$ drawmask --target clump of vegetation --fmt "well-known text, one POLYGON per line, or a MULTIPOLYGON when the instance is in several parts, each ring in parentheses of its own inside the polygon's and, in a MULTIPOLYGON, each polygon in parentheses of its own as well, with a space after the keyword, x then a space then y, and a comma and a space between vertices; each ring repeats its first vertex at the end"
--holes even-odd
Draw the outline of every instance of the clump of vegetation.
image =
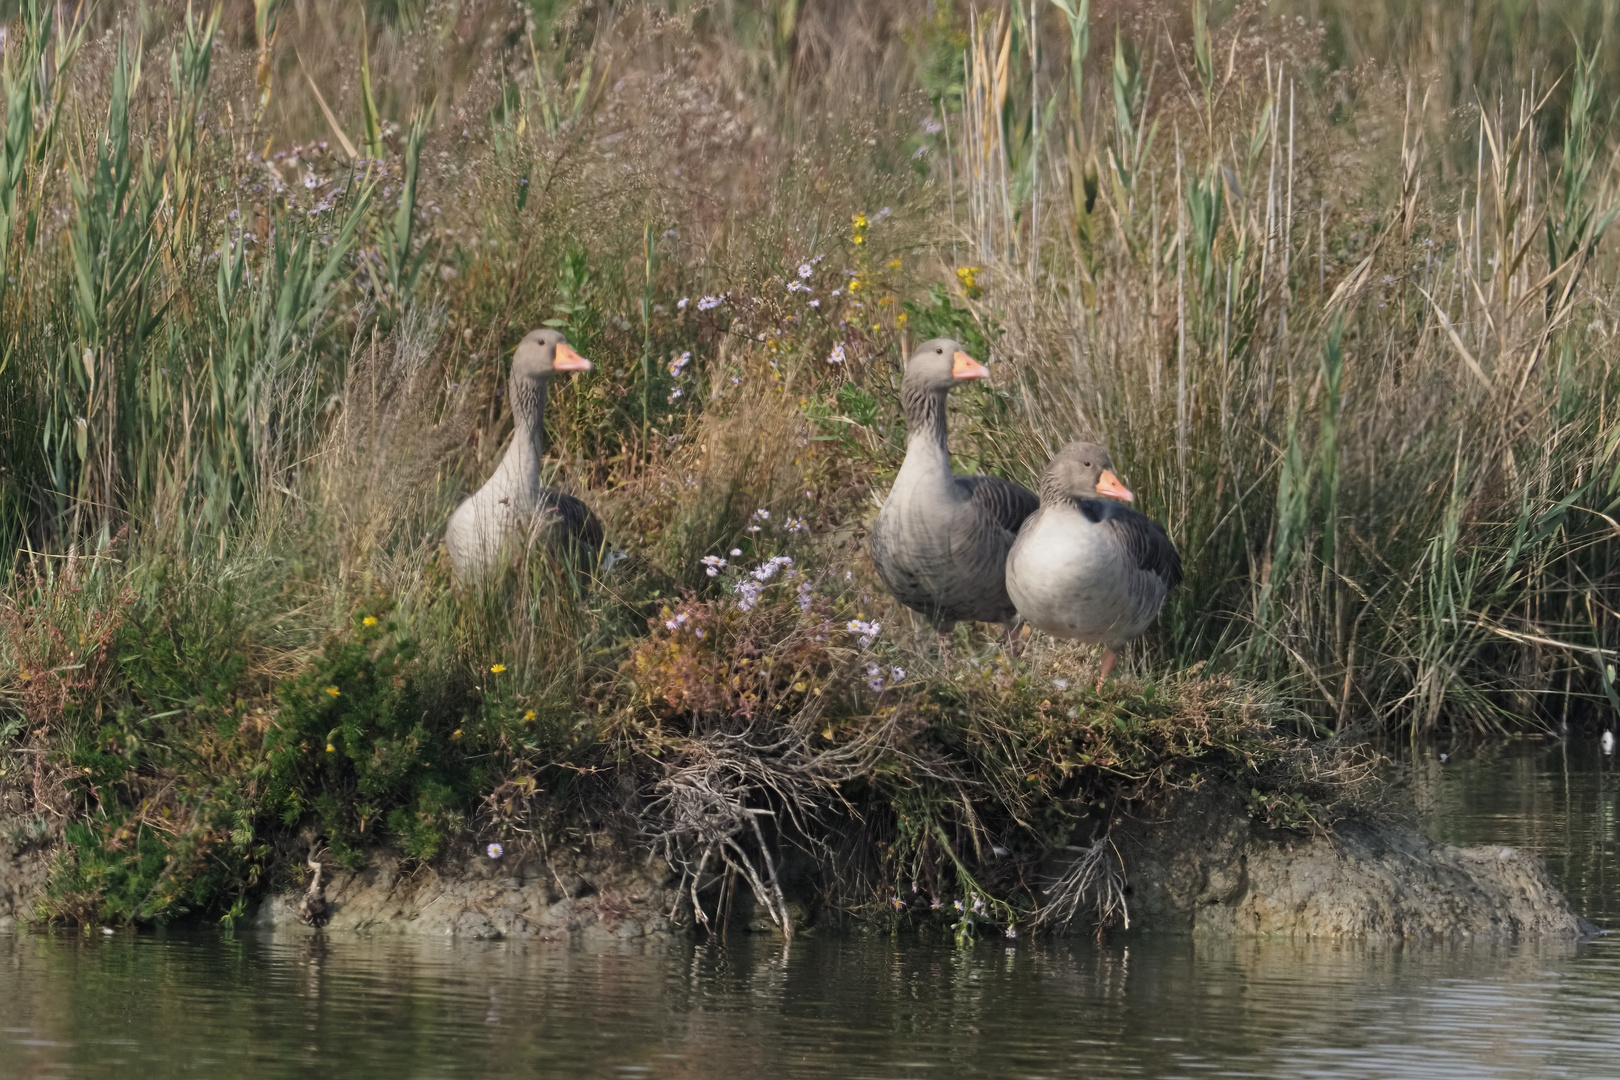
POLYGON ((1069 0, 1045 8, 741 7, 464 3, 454 28, 415 2, 319 12, 280 3, 79 14, 24 0, 7 34, 0 147, 0 815, 26 843, 57 845, 48 916, 78 922, 234 916, 316 850, 355 866, 373 844, 440 859, 474 833, 520 844, 610 827, 635 833, 680 873, 694 920, 714 917, 716 888, 745 888, 785 926, 791 897, 813 891, 830 909, 941 925, 1051 926, 1120 900, 1104 838, 1119 809, 1200 783, 1239 790, 1257 819, 1286 829, 1322 826, 1365 778, 1319 738, 1363 726, 1414 736, 1572 724, 1614 707, 1620 447, 1613 354, 1608 54, 1550 49, 1542 29, 1480 34, 1467 57, 1348 6, 1320 26, 1272 6, 1143 5, 1103 21, 1069 0), (993 364, 995 379, 952 395, 951 439, 960 468, 1032 480, 1052 449, 1081 434, 1101 440, 1183 552, 1188 578, 1116 683, 1094 690, 1095 657, 1038 639, 1017 659, 965 626, 945 653, 879 588, 863 553, 867 525, 904 452, 897 383, 910 343, 947 333, 993 364), (624 556, 588 579, 542 551, 479 590, 455 590, 437 546, 451 508, 487 476, 511 431, 503 384, 511 345, 538 324, 562 328, 594 371, 552 389, 547 479, 591 503, 624 556), (1053 882, 1052 858, 1082 848, 1053 882))

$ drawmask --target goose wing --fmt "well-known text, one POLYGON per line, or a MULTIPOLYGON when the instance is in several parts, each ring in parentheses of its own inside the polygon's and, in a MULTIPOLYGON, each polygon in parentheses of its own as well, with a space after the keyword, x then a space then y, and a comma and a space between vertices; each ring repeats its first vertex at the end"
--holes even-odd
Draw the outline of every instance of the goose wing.
POLYGON ((970 505, 983 516, 995 522, 1010 533, 1017 534, 1021 525, 1039 506, 1039 498, 1035 493, 1015 482, 996 476, 955 476, 955 483, 966 496, 970 505))
POLYGON ((1173 589, 1181 582, 1183 575, 1180 557, 1163 527, 1144 514, 1120 502, 1102 499, 1077 500, 1082 513, 1091 521, 1105 526, 1113 539, 1128 555, 1140 570, 1156 575, 1163 580, 1167 589, 1173 589))
POLYGON ((587 560, 594 560, 601 551, 604 540, 604 531, 598 518, 584 502, 574 496, 548 489, 542 496, 543 504, 554 518, 554 535, 562 546, 576 548, 580 556, 587 560))

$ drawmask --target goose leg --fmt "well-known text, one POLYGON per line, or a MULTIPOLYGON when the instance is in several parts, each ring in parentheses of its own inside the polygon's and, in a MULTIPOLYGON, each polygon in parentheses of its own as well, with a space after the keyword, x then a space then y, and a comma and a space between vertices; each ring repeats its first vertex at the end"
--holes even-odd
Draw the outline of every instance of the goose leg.
POLYGON ((1111 674, 1116 664, 1118 657, 1114 649, 1105 647, 1101 668, 1096 689, 1101 690, 1111 674))
POLYGON ((956 623, 953 619, 937 624, 937 638, 941 653, 942 663, 950 658, 952 648, 952 636, 956 623))
POLYGON ((1028 635, 1028 626, 1020 616, 1013 619, 1003 624, 1007 638, 1007 652, 1010 657, 1015 658, 1021 655, 1028 635))

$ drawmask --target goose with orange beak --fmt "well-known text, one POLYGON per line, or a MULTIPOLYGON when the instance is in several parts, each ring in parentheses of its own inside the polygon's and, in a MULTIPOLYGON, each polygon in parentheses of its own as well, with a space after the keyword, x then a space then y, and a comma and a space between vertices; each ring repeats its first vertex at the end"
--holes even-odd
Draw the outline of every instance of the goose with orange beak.
POLYGON ((1000 622, 1013 634, 1018 613, 1005 587, 1005 559, 1021 524, 1039 506, 1037 495, 1020 485, 997 476, 957 476, 951 471, 946 428, 946 398, 953 385, 989 376, 989 370, 949 338, 924 342, 908 361, 900 392, 908 429, 906 457, 871 532, 871 553, 878 573, 889 590, 904 605, 922 614, 945 640, 959 620, 1000 622))
POLYGON ((1138 636, 1156 619, 1166 596, 1183 578, 1180 558, 1163 527, 1128 505, 1135 496, 1119 479, 1107 450, 1093 443, 1074 442, 1063 448, 1051 461, 1040 481, 1040 507, 1024 524, 1007 558, 1006 585, 1020 615, 1032 626, 1060 638, 1099 643, 1105 647, 1099 685, 1110 676, 1122 645, 1138 636))
POLYGON ((489 480, 452 513, 444 540, 457 581, 473 583, 497 571, 503 563, 538 541, 588 567, 600 554, 604 531, 595 515, 581 500, 540 484, 539 467, 544 447, 543 419, 550 383, 555 373, 589 372, 592 365, 569 346, 561 332, 546 327, 526 334, 514 355, 507 396, 512 409, 515 430, 509 448, 489 480))

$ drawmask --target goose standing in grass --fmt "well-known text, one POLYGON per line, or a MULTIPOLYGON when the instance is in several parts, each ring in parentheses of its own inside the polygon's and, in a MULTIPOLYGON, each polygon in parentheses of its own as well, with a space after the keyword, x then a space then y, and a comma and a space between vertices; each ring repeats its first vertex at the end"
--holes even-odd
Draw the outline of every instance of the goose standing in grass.
POLYGON ((592 365, 572 349, 559 331, 547 328, 531 331, 516 348, 506 395, 513 411, 514 433, 509 449, 488 481, 452 512, 444 540, 457 580, 472 583, 498 570, 504 558, 539 541, 560 552, 571 552, 583 564, 595 559, 602 545, 603 529, 593 512, 579 499, 540 485, 539 466, 543 451, 543 419, 550 380, 555 372, 584 372, 592 365))
POLYGON ((947 443, 946 402, 948 391, 959 382, 987 377, 989 370, 966 354, 954 340, 936 339, 924 343, 908 361, 900 392, 908 430, 907 455, 871 533, 871 552, 878 573, 889 590, 904 605, 923 614, 945 640, 961 620, 1000 622, 1013 634, 1018 614, 1005 585, 1005 559, 1021 524, 1040 504, 1035 494, 1020 485, 996 476, 959 476, 952 473, 947 443))
POLYGON ((1054 636, 1105 645, 1099 684, 1108 678, 1125 643, 1141 634, 1157 616, 1167 593, 1183 579, 1180 558, 1164 529, 1145 515, 1117 500, 1134 501, 1134 494, 1117 478, 1107 449, 1095 444, 1075 441, 1062 449, 1051 461, 1040 481, 1040 508, 1025 522, 1007 558, 1007 589, 1024 621, 1054 636))

